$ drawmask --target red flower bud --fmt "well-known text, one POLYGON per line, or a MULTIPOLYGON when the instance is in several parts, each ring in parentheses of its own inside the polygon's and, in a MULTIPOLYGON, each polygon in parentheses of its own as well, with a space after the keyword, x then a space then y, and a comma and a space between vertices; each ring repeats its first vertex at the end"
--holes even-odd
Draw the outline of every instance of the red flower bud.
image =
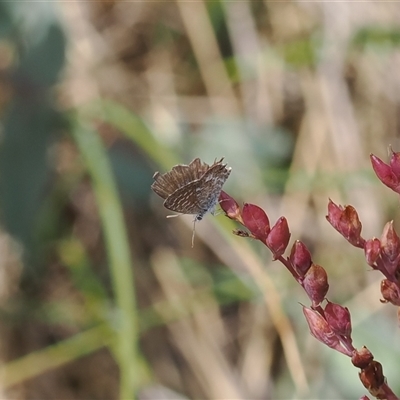
POLYGON ((243 209, 242 214, 243 224, 248 228, 251 233, 255 238, 260 240, 265 243, 270 230, 269 220, 265 212, 259 207, 255 205, 245 203, 243 209))
POLYGON ((375 263, 379 256, 380 256, 381 244, 379 240, 380 239, 374 238, 372 239, 368 239, 365 244, 364 249, 365 257, 367 262, 370 266, 375 267, 375 263))
POLYGON ((334 346, 338 343, 338 339, 325 319, 316 311, 309 308, 303 306, 303 312, 310 329, 312 335, 318 340, 322 342, 330 347, 334 346))
POLYGON ((391 148, 392 156, 391 154, 390 165, 392 172, 398 177, 400 177, 400 153, 398 152, 394 152, 391 148))
POLYGON ((383 279, 381 283, 381 293, 385 302, 389 302, 393 304, 393 305, 400 306, 400 290, 398 286, 393 282, 387 279, 383 279))
POLYGON ((241 223, 243 223, 241 215, 240 208, 238 204, 233 198, 223 191, 221 191, 219 198, 219 202, 220 206, 225 213, 227 217, 228 217, 241 223))
POLYGON ((328 208, 328 214, 326 218, 331 225, 337 230, 339 230, 339 224, 343 211, 343 207, 341 206, 336 205, 331 199, 329 199, 328 208))
POLYGON ((311 300, 314 307, 318 306, 324 299, 329 288, 328 280, 326 272, 322 267, 318 265, 312 264, 305 276, 302 285, 307 294, 311 300))
POLYGON ((349 312, 347 308, 337 304, 328 301, 324 311, 325 313, 325 317, 328 323, 336 334, 345 336, 350 337, 352 329, 351 324, 351 317, 349 312))
POLYGON ((275 259, 279 257, 284 253, 289 242, 290 236, 289 228, 285 217, 280 217, 276 223, 271 230, 267 238, 266 243, 268 247, 272 252, 275 259))
POLYGON ((362 225, 359 219, 356 211, 353 207, 349 205, 344 208, 335 204, 329 199, 328 210, 328 214, 326 218, 331 225, 349 241, 352 245, 359 247, 363 247, 364 243, 364 239, 360 236, 362 225))
POLYGON ((398 178, 390 166, 377 157, 371 154, 370 159, 374 170, 377 176, 381 181, 384 184, 390 188, 400 194, 399 182, 398 178))
POLYGON ((315 338, 329 347, 338 351, 346 355, 351 356, 351 353, 342 346, 337 335, 333 331, 327 322, 319 313, 314 310, 307 308, 303 306, 303 311, 311 333, 315 338))
POLYGON ((371 352, 364 346, 363 346, 361 350, 356 350, 353 354, 351 358, 352 364, 358 368, 365 368, 372 362, 373 358, 373 356, 371 352))
POLYGON ((385 393, 383 386, 385 382, 385 378, 383 372, 382 365, 376 361, 372 361, 368 366, 361 371, 359 375, 361 381, 366 389, 374 396, 378 398, 386 398, 385 393))
POLYGON ((296 240, 292 247, 291 252, 289 259, 291 263, 295 269, 298 274, 303 277, 310 267, 312 262, 310 253, 307 247, 300 241, 296 240))
MULTIPOLYGON (((385 226, 382 234, 381 241, 381 252, 383 257, 383 261, 388 261, 392 264, 394 268, 397 267, 400 257, 400 239, 396 233, 393 226, 393 221, 389 221, 385 226)), ((394 272, 393 269, 389 265, 388 272, 394 272)), ((387 267, 387 263, 385 263, 385 267, 387 267)))

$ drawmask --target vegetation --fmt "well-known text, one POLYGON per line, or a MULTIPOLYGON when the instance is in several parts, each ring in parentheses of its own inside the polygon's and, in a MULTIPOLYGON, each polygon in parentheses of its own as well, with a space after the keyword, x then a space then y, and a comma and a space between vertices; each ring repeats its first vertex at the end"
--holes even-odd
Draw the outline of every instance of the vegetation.
POLYGON ((392 399, 399 397, 398 292, 399 202, 381 182, 398 194, 399 27, 397 2, 337 2, 201 1, 193 2, 0 2, 0 220, 1 392, 5 398, 71 399, 198 398, 216 399, 359 398, 363 396, 392 399), (166 219, 168 212, 150 189, 155 171, 165 172, 176 164, 187 163, 197 157, 209 164, 222 157, 232 170, 222 192, 221 214, 196 223, 196 246, 191 249, 192 216, 166 219), (387 165, 385 154, 390 144, 393 148, 387 165))

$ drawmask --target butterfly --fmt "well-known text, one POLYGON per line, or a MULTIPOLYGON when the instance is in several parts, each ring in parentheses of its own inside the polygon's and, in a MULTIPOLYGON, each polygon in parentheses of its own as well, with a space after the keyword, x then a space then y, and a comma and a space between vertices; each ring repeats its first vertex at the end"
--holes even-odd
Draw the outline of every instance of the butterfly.
POLYGON ((180 164, 175 166, 169 171, 163 174, 156 172, 153 177, 154 181, 151 187, 154 192, 164 199, 164 206, 168 209, 183 214, 190 214, 195 215, 192 239, 192 248, 194 244, 195 226, 196 221, 201 221, 206 213, 210 212, 214 215, 216 206, 223 186, 232 170, 223 163, 223 157, 218 161, 215 160, 211 166, 203 162, 199 158, 195 158, 189 165, 180 164))

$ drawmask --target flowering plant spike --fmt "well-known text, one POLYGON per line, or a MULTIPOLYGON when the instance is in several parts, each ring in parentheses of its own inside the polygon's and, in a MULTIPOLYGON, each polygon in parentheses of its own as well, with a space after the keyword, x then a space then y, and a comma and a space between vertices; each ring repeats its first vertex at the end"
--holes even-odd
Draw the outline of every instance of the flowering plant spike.
MULTIPOLYGON (((237 236, 256 239, 269 248, 274 260, 281 262, 306 292, 311 302, 311 307, 303 307, 303 312, 312 335, 323 344, 351 358, 353 365, 360 369, 359 376, 361 382, 371 395, 378 399, 399 400, 386 381, 381 364, 375 360, 371 352, 364 346, 357 350, 353 345, 351 315, 347 308, 326 299, 329 288, 327 273, 322 266, 313 263, 311 253, 301 241, 295 241, 288 257, 284 256, 291 236, 288 223, 285 217, 281 217, 271 228, 268 216, 264 210, 253 204, 245 203, 242 209, 234 199, 222 190, 219 199, 220 205, 226 216, 244 226, 248 231, 242 229, 233 231, 237 236)), ((380 238, 365 239, 361 236, 362 224, 355 208, 349 205, 345 206, 338 205, 329 199, 327 220, 351 245, 363 249, 367 264, 384 275, 381 285, 382 301, 400 307, 400 239, 395 230, 392 221, 387 223, 380 238)), ((400 153, 392 152, 390 164, 386 164, 376 156, 371 155, 372 166, 379 179, 396 193, 400 193, 400 153)))

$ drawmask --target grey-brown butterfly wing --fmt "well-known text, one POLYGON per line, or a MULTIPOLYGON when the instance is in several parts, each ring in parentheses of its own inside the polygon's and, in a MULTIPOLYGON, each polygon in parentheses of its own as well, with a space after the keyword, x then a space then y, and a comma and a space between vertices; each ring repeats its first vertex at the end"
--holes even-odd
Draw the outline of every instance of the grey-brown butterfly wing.
POLYGON ((188 165, 176 165, 169 171, 163 174, 156 172, 153 176, 155 181, 151 186, 152 190, 161 197, 165 199, 176 191, 182 187, 187 185, 192 182, 201 178, 210 167, 206 163, 202 163, 200 159, 196 158, 188 165))
POLYGON ((207 211, 211 211, 216 205, 223 186, 226 181, 231 173, 231 169, 225 167, 227 166, 219 162, 213 164, 210 168, 203 176, 200 180, 199 187, 197 191, 197 201, 200 206, 201 204, 201 214, 205 214, 207 211))
POLYGON ((198 201, 197 195, 199 192, 199 188, 200 180, 196 180, 178 189, 173 193, 164 201, 164 205, 167 209, 184 214, 198 214, 199 210, 201 206, 198 201))

